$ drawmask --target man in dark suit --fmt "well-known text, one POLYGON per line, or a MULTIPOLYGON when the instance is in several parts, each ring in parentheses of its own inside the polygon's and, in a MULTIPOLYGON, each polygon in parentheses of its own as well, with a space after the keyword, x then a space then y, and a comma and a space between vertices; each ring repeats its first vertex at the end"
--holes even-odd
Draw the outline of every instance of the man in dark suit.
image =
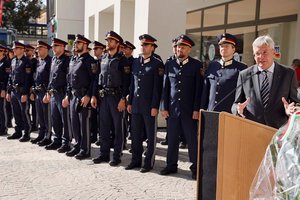
POLYGON ((279 128, 288 120, 288 116, 294 112, 294 104, 300 101, 297 98, 297 85, 296 74, 294 70, 281 65, 275 62, 273 58, 275 52, 274 49, 274 42, 270 36, 260 36, 252 43, 256 64, 241 72, 240 72, 237 84, 237 88, 236 92, 235 101, 232 107, 232 113, 237 114, 243 117, 275 128, 279 128))

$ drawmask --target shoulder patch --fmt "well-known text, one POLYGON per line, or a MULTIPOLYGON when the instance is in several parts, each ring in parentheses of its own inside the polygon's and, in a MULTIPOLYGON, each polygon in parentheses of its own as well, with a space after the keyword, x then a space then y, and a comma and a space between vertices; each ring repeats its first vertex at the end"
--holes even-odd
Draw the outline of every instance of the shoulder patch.
POLYGON ((93 74, 97 73, 98 67, 96 63, 92 63, 91 65, 91 69, 92 73, 95 73, 93 74))
POLYGON ((162 67, 158 68, 158 72, 159 76, 163 76, 164 74, 164 68, 160 68, 162 67))
POLYGON ((29 66, 25 68, 25 72, 28 74, 30 74, 32 71, 31 67, 29 66))
POLYGON ((124 73, 126 74, 130 74, 130 66, 124 66, 124 73))

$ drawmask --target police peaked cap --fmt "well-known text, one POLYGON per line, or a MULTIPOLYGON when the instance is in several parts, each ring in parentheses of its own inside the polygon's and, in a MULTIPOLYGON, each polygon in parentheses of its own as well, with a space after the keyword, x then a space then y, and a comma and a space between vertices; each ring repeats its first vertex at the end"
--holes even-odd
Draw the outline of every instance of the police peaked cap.
POLYGON ((231 44, 235 46, 236 46, 237 42, 237 41, 236 37, 230 34, 226 33, 223 34, 219 36, 218 37, 218 42, 219 40, 218 44, 220 44, 218 45, 226 43, 231 44))
POLYGON ((76 35, 75 44, 77 42, 81 42, 87 44, 87 45, 91 43, 91 41, 82 35, 78 34, 76 35))
POLYGON ((105 40, 109 39, 113 39, 120 43, 120 44, 123 43, 123 40, 121 36, 115 32, 114 31, 111 31, 107 32, 105 40))
POLYGON ((43 47, 49 49, 51 49, 51 46, 46 43, 46 42, 39 40, 37 42, 37 47, 43 47))
POLYGON ((29 49, 34 50, 36 48, 32 46, 33 45, 27 44, 25 45, 25 49, 29 49))
POLYGON ((3 45, 0 44, 0 49, 2 49, 6 50, 7 48, 3 45))
POLYGON ((95 41, 93 42, 94 48, 106 48, 106 45, 103 44, 97 41, 95 41))
POLYGON ((25 45, 22 43, 18 41, 14 41, 12 49, 13 47, 13 49, 17 48, 21 48, 25 49, 25 45))
POLYGON ((136 49, 136 48, 133 44, 128 41, 125 41, 124 43, 126 46, 127 47, 131 49, 136 49))
POLYGON ((179 36, 176 44, 178 45, 182 44, 180 45, 185 45, 191 47, 195 45, 195 44, 192 39, 191 39, 186 35, 183 34, 179 36))
POLYGON ((61 46, 66 46, 68 43, 67 42, 57 38, 53 38, 52 41, 52 46, 56 45, 61 46))
POLYGON ((140 39, 141 43, 146 44, 154 44, 155 42, 156 41, 157 41, 155 38, 148 34, 144 34, 140 36, 139 37, 139 41, 140 39))

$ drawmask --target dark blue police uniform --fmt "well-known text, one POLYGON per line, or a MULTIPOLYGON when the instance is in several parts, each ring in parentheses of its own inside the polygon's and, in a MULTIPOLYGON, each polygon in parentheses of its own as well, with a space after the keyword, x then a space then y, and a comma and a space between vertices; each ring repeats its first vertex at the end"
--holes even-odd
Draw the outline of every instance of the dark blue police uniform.
MULTIPOLYGON (((68 77, 68 96, 70 98, 71 123, 73 134, 75 139, 75 143, 73 149, 65 154, 68 156, 74 156, 78 159, 82 159, 86 158, 90 156, 90 131, 89 122, 91 113, 89 107, 81 107, 81 99, 85 96, 92 97, 94 80, 97 70, 97 66, 92 56, 87 52, 77 56, 70 61, 68 77)), ((81 35, 77 34, 75 42, 83 42, 89 45, 90 41, 81 35)))
POLYGON ((222 111, 231 112, 231 107, 234 101, 235 93, 233 93, 225 99, 223 100, 228 93, 235 89, 239 72, 247 68, 245 64, 238 62, 233 59, 225 62, 223 60, 211 62, 208 67, 205 78, 202 98, 203 98, 202 102, 203 106, 202 107, 207 110, 212 111, 212 110, 221 112, 222 111))
MULTIPOLYGON (((194 111, 199 112, 201 100, 201 96, 203 85, 203 78, 201 74, 202 63, 198 60, 189 57, 182 61, 178 59, 171 60, 165 64, 165 68, 164 85, 162 99, 161 110, 169 112, 168 125, 168 142, 167 161, 167 165, 165 169, 160 172, 164 175, 177 172, 177 168, 179 145, 179 136, 182 131, 185 136, 187 141, 190 161, 192 164, 190 168, 194 178, 196 173, 197 155, 197 120, 192 119, 193 113, 194 111)), ((187 36, 184 35, 178 40, 177 44, 183 44, 192 47, 194 44, 187 36)))
MULTIPOLYGON (((8 59, 4 56, 0 61, 0 92, 5 91, 6 93, 6 89, 9 75, 10 71, 10 63, 8 59)), ((0 97, 0 135, 6 135, 7 133, 7 122, 6 105, 6 101, 4 96, 4 98, 0 97)), ((6 49, 7 48, 1 45, 0 46, 0 50, 3 51, 3 56, 4 54, 4 52, 6 49)))
MULTIPOLYGON (((72 139, 71 125, 70 118, 70 107, 64 108, 62 106, 62 101, 65 96, 66 92, 67 84, 67 77, 69 66, 70 59, 67 55, 63 54, 60 57, 54 56, 52 60, 49 84, 48 87, 48 92, 51 96, 50 105, 51 103, 51 113, 53 129, 54 133, 53 142, 47 149, 57 149, 59 153, 64 153, 70 150, 70 143, 72 139)), ((55 45, 65 46, 68 43, 64 41, 57 38, 53 38, 52 42, 52 46, 55 45)))
MULTIPOLYGON (((9 84, 8 89, 8 93, 11 93, 11 102, 16 125, 14 134, 8 137, 8 139, 17 139, 21 137, 20 142, 30 141, 30 129, 31 131, 30 117, 28 114, 28 97, 26 102, 21 102, 21 96, 26 95, 28 96, 32 81, 32 72, 31 63, 27 57, 23 56, 20 59, 16 57, 12 60, 11 64, 12 70, 8 83, 9 84), (24 129, 24 134, 22 137, 22 132, 24 129)), ((14 42, 14 48, 25 48, 24 44, 18 42, 14 42)))
MULTIPOLYGON (((129 94, 130 76, 130 66, 128 65, 128 61, 124 55, 117 52, 116 54, 111 56, 108 52, 102 57, 101 64, 100 74, 98 78, 97 84, 97 88, 101 103, 99 107, 100 119, 100 131, 101 141, 100 152, 100 156, 94 159, 93 158, 94 163, 108 162, 110 159, 110 144, 111 128, 113 124, 115 137, 114 142, 114 148, 113 159, 110 164, 113 166, 118 165, 121 161, 120 157, 122 152, 124 138, 122 130, 122 120, 123 112, 119 112, 117 108, 121 98, 125 100, 126 96, 129 94)), ((110 38, 115 40, 120 43, 124 41, 116 32, 111 31, 106 34, 106 39, 110 38)))

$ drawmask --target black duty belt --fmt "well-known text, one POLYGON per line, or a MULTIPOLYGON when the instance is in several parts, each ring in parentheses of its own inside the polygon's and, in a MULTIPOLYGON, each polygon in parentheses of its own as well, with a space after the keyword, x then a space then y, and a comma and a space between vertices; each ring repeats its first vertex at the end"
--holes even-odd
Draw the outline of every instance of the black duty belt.
POLYGON ((73 96, 81 97, 86 95, 87 91, 87 89, 85 88, 81 88, 83 89, 72 89, 71 92, 73 96))
POLYGON ((113 96, 121 94, 121 92, 120 88, 103 88, 105 89, 100 89, 98 92, 99 97, 102 98, 106 96, 113 96))
POLYGON ((65 89, 64 88, 54 89, 53 88, 49 90, 49 94, 51 95, 60 94, 64 94, 65 93, 65 89))
POLYGON ((33 88, 32 89, 33 93, 36 94, 42 92, 46 92, 47 91, 44 85, 39 85, 33 88))
POLYGON ((12 91, 16 92, 17 93, 23 93, 21 94, 25 93, 24 88, 24 87, 17 84, 10 86, 12 87, 12 91))

